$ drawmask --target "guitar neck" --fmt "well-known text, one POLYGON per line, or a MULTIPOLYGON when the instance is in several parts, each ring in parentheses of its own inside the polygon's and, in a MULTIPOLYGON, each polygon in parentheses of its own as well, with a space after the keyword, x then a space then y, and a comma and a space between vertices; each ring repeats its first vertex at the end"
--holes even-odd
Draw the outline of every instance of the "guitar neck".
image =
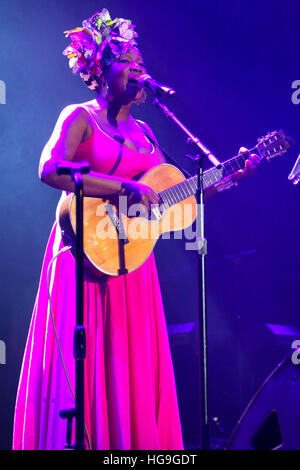
MULTIPOLYGON (((234 173, 239 170, 244 168, 245 162, 248 157, 247 155, 238 155, 224 162, 217 167, 213 167, 207 170, 203 174, 203 186, 204 190, 220 181, 224 178, 234 173)), ((196 175, 160 192, 159 195, 165 207, 169 207, 191 196, 196 194, 198 183, 197 185, 198 176, 196 175)), ((254 149, 249 150, 251 153, 254 149)))

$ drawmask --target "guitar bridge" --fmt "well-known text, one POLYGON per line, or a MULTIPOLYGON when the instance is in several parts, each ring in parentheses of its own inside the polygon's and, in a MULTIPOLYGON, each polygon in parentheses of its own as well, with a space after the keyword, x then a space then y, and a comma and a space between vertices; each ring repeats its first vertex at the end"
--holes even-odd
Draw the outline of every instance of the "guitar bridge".
POLYGON ((129 243, 127 236, 122 223, 121 218, 119 218, 113 208, 110 204, 106 204, 108 205, 105 205, 105 210, 118 234, 119 238, 119 239, 123 240, 123 244, 125 244, 129 243))
POLYGON ((162 215, 162 213, 160 207, 157 205, 153 206, 151 206, 151 220, 157 220, 157 221, 161 219, 162 215))

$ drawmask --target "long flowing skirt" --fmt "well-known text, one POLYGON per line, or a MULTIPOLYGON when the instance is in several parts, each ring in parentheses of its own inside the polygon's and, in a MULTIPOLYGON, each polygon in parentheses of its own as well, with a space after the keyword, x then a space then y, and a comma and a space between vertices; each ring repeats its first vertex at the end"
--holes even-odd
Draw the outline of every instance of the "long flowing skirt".
MULTIPOLYGON (((85 425, 89 433, 92 449, 112 450, 117 449, 150 449, 179 450, 183 447, 173 368, 161 295, 154 257, 152 253, 145 263, 135 271, 124 276, 112 277, 101 280, 86 275, 84 282, 84 319, 87 342, 84 381, 85 425)), ((44 257, 39 286, 29 330, 18 387, 14 420, 13 449, 64 449, 66 438, 66 420, 59 416, 60 411, 74 407, 74 399, 64 371, 55 335, 48 301, 47 282, 47 269, 50 261, 63 246, 60 229, 55 221, 51 232, 44 257)), ((73 356, 73 337, 76 318, 76 294, 75 261, 71 253, 67 251, 58 256, 52 265, 49 274, 52 308, 62 354, 73 392, 75 387, 75 362, 73 356)))

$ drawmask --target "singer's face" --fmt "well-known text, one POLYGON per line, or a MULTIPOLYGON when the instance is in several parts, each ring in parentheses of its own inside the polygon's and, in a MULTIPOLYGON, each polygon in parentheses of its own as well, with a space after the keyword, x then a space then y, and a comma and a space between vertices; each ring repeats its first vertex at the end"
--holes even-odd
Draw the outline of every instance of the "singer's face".
POLYGON ((135 78, 139 75, 146 72, 146 70, 141 53, 138 49, 134 47, 129 51, 121 56, 106 69, 104 73, 104 77, 108 85, 111 95, 116 98, 126 95, 126 97, 134 99, 141 88, 129 81, 135 78))

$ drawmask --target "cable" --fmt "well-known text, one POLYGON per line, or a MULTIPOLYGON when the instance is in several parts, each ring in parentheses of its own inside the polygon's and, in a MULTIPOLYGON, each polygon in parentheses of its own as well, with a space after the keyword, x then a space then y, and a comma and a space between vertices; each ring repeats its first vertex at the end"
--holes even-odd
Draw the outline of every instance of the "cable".
MULTIPOLYGON (((76 400, 76 396, 73 390, 65 364, 57 332, 53 313, 51 301, 51 295, 49 281, 49 274, 50 268, 52 264, 58 256, 62 254, 63 252, 68 251, 73 247, 71 246, 67 246, 63 248, 50 260, 47 270, 47 278, 48 298, 49 304, 52 322, 55 336, 62 364, 67 381, 74 400, 76 400)), ((89 434, 85 423, 84 422, 84 426, 88 443, 89 449, 90 450, 92 450, 91 442, 89 434)))

